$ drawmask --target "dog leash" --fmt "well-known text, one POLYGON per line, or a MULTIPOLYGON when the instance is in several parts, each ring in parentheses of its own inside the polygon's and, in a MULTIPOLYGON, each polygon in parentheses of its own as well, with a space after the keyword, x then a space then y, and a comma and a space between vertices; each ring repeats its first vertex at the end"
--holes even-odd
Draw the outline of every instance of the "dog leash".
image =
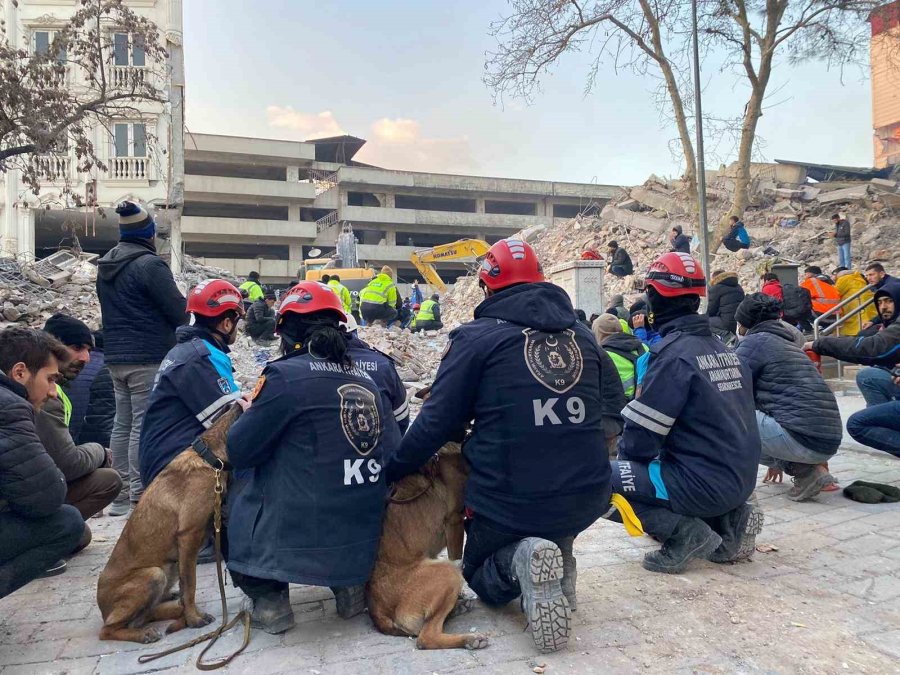
POLYGON ((161 652, 139 656, 138 661, 142 664, 191 648, 206 641, 210 641, 198 656, 196 662, 197 669, 206 671, 218 669, 227 665, 249 645, 251 633, 250 614, 245 610, 240 612, 229 622, 227 603, 225 595, 221 548, 221 533, 222 517, 221 510, 224 487, 220 476, 226 465, 219 459, 219 467, 214 467, 215 476, 214 537, 217 576, 222 608, 222 621, 219 627, 188 642, 161 652), (204 664, 203 657, 216 643, 221 635, 243 620, 244 634, 242 646, 232 654, 215 661, 204 664))

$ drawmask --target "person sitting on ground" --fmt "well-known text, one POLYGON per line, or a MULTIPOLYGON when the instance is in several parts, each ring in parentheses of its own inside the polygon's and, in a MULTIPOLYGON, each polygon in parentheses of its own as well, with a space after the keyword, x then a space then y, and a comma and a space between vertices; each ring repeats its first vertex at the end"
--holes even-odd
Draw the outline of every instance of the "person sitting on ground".
POLYGON ((361 315, 367 326, 376 321, 380 321, 388 325, 397 318, 400 301, 400 297, 394 282, 394 271, 388 266, 384 266, 379 274, 374 277, 360 293, 361 315))
MULTIPOLYGON (((622 390, 616 389, 617 395, 621 395, 616 404, 621 406, 619 412, 636 396, 637 362, 642 355, 647 353, 648 349, 638 338, 623 331, 622 321, 609 314, 603 314, 592 323, 593 334, 616 370, 622 390)), ((622 430, 622 424, 613 425, 607 424, 606 447, 611 459, 616 456, 618 438, 622 430)), ((608 386, 604 382, 604 398, 608 399, 607 390, 613 388, 612 383, 608 386)))
MULTIPOLYGON (((839 267, 834 270, 835 286, 840 295, 841 303, 865 289, 868 284, 866 279, 857 271, 839 267)), ((837 327, 836 334, 843 336, 854 336, 860 333, 864 326, 871 326, 871 322, 877 314, 874 304, 870 305, 837 327)), ((849 315, 867 303, 871 303, 874 295, 870 292, 864 292, 839 310, 839 318, 849 315)))
POLYGON ((670 251, 690 254, 691 239, 683 233, 683 229, 681 225, 675 225, 671 231, 670 242, 671 246, 670 251))
POLYGON ((41 443, 34 426, 35 416, 46 402, 57 395, 56 384, 60 365, 68 360, 68 349, 47 333, 15 325, 0 332, 0 501, 6 505, 0 513, 0 598, 7 596, 34 579, 46 574, 61 574, 67 568, 64 558, 76 548, 84 533, 84 520, 76 508, 65 503, 67 488, 65 478, 41 443))
POLYGON ((714 331, 720 331, 732 334, 736 333, 735 311, 745 297, 745 293, 739 282, 737 273, 718 270, 713 272, 710 281, 708 300, 707 315, 710 319, 710 325, 714 331))
MULTIPOLYGON (((45 403, 36 418, 35 427, 40 441, 66 479, 67 484, 66 503, 76 507, 85 521, 99 513, 117 497, 122 487, 122 480, 117 471, 111 467, 111 457, 108 449, 96 443, 75 444, 68 427, 72 411, 65 386, 75 379, 90 359, 89 352, 94 345, 91 330, 78 319, 62 314, 55 314, 45 323, 44 330, 65 345, 68 352, 68 362, 60 365, 56 396, 45 403)), ((89 544, 92 536, 90 528, 85 522, 83 537, 76 550, 81 550, 89 544)))
POLYGON ((762 285, 761 292, 766 295, 772 297, 780 302, 784 302, 784 293, 782 284, 778 275, 772 272, 766 272, 762 277, 762 285))
POLYGON ((621 278, 633 274, 634 270, 632 261, 627 251, 619 246, 617 241, 614 240, 609 242, 607 250, 607 255, 609 262, 609 266, 607 272, 612 274, 617 277, 621 278))
POLYGON ((409 328, 413 318, 413 313, 411 300, 408 298, 404 298, 399 311, 397 320, 401 328, 409 328))
POLYGON ((794 501, 810 500, 835 480, 823 465, 832 458, 840 446, 843 430, 836 398, 813 363, 795 342, 795 334, 780 318, 782 312, 780 302, 759 292, 746 296, 737 309, 738 334, 741 338, 735 351, 751 374, 756 411, 756 420, 762 444, 761 464, 793 476, 794 485, 787 496, 794 501))
MULTIPOLYGON (((810 295, 814 317, 818 317, 835 308, 841 301, 840 294, 833 284, 832 280, 823 273, 819 266, 808 266, 804 271, 804 280, 799 285, 808 291, 810 295)), ((832 315, 828 320, 823 320, 826 325, 834 321, 836 316, 832 315)))
POLYGON ((722 243, 728 251, 735 252, 742 249, 749 249, 751 241, 748 233, 743 223, 738 217, 734 215, 730 217, 730 227, 729 231, 722 240, 722 243))
MULTIPOLYGON (((650 314, 654 326, 660 330, 662 341, 650 348, 649 363, 640 394, 624 410, 625 425, 618 447, 618 460, 612 462, 613 492, 628 503, 644 531, 662 542, 662 549, 644 555, 643 567, 651 572, 681 573, 694 557, 720 563, 750 558, 755 550, 755 537, 762 528, 762 511, 747 502, 755 486, 761 447, 756 422, 751 377, 734 352, 711 334, 708 317, 698 314, 701 297, 707 292, 701 265, 688 254, 670 252, 653 263, 647 277, 650 314)), ((621 511, 608 517, 622 522, 621 511)))
MULTIPOLYGON (((96 443, 109 449, 116 410, 114 385, 108 368, 104 364, 95 375, 90 385, 87 409, 81 428, 75 440, 77 444, 96 443)), ((91 360, 88 365, 94 364, 95 360, 102 364, 104 359, 103 346, 103 331, 94 331, 95 350, 91 351, 91 360)), ((80 374, 76 381, 81 378, 80 374)))
POLYGON ((438 294, 433 294, 430 298, 424 301, 421 305, 411 328, 414 333, 422 331, 433 330, 438 330, 442 328, 441 311, 438 294))
POLYGON ((853 439, 862 444, 888 453, 900 459, 900 368, 895 368, 891 371, 892 379, 891 384, 895 393, 895 398, 882 403, 875 404, 853 414, 847 421, 847 431, 853 439))
POLYGON ((340 299, 345 312, 349 312, 350 311, 352 299, 349 290, 341 282, 341 277, 337 274, 332 274, 326 283, 338 296, 340 299))
POLYGON ((606 313, 614 314, 619 318, 627 321, 630 319, 631 315, 628 310, 624 306, 624 296, 621 294, 615 294, 610 301, 610 306, 606 309, 606 313))
POLYGON ((246 322, 247 332, 254 340, 266 342, 275 340, 274 330, 275 324, 275 312, 274 307, 276 300, 274 292, 266 292, 263 299, 258 300, 252 304, 247 312, 245 322, 246 322))
POLYGON ((375 563, 388 487, 381 466, 396 451, 385 423, 391 412, 384 408, 378 386, 367 372, 353 364, 341 322, 348 321, 339 299, 322 284, 302 282, 289 291, 281 304, 276 332, 281 337, 283 357, 268 363, 255 389, 252 404, 228 431, 227 448, 230 462, 238 472, 247 470, 247 482, 238 493, 230 496, 228 568, 234 582, 247 596, 245 606, 251 613, 251 625, 276 635, 295 625, 289 595, 289 583, 330 587, 335 594, 338 615, 347 619, 365 610, 364 586, 375 563))

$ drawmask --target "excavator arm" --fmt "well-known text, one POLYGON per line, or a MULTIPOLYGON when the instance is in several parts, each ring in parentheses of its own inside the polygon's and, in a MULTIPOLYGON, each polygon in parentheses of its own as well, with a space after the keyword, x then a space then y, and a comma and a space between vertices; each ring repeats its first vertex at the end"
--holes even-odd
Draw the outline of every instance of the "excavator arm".
POLYGON ((485 255, 491 247, 484 240, 470 239, 463 239, 452 243, 416 250, 411 254, 410 259, 427 283, 436 288, 442 293, 446 291, 446 286, 438 274, 434 266, 434 262, 465 259, 469 258, 476 259, 485 255))

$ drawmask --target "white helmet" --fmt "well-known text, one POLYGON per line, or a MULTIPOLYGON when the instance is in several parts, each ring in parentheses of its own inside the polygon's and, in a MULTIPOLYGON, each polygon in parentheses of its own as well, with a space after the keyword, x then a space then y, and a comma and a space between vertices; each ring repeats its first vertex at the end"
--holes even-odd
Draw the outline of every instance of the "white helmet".
POLYGON ((352 314, 347 313, 347 320, 344 322, 340 322, 340 325, 344 328, 346 332, 350 333, 358 330, 358 325, 355 319, 352 314))

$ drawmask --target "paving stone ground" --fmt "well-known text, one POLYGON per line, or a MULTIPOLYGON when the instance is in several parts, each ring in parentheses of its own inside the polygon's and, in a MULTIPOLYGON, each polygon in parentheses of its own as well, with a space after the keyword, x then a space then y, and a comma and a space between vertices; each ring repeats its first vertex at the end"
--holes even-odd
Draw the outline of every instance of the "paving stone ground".
MULTIPOLYGON (((654 575, 640 568, 641 556, 656 544, 646 538, 629 538, 620 526, 601 521, 577 538, 580 601, 568 650, 548 656, 536 655, 515 603, 499 611, 478 605, 475 610, 448 623, 449 630, 488 632, 492 644, 482 651, 417 651, 413 640, 379 635, 365 615, 346 622, 336 616, 333 597, 327 589, 297 586, 290 590, 298 625, 282 637, 255 632, 248 650, 226 669, 225 673, 398 674, 480 672, 528 674, 541 665, 547 674, 627 672, 670 673, 900 673, 900 504, 866 505, 850 501, 839 492, 824 494, 812 502, 799 504, 785 498, 789 485, 760 485, 756 494, 767 521, 757 543, 774 545, 778 551, 757 554, 753 562, 722 566, 699 561, 681 576, 654 575)), ((137 656, 178 644, 199 633, 188 629, 149 646, 97 640, 101 621, 94 597, 97 580, 124 521, 108 517, 91 520, 95 543, 70 561, 65 575, 32 583, 0 602, 0 675, 56 673, 95 675, 152 672, 191 672, 200 647, 140 666, 137 656)), ((843 485, 861 479, 900 485, 900 460, 863 448, 848 438, 830 468, 843 485)), ((220 617, 214 565, 200 567, 198 596, 203 609, 220 617)), ((840 395, 843 418, 863 405, 859 397, 840 395)), ((219 654, 235 648, 240 638, 236 631, 220 642, 219 654)), ((240 592, 227 586, 230 610, 238 608, 240 592)))

